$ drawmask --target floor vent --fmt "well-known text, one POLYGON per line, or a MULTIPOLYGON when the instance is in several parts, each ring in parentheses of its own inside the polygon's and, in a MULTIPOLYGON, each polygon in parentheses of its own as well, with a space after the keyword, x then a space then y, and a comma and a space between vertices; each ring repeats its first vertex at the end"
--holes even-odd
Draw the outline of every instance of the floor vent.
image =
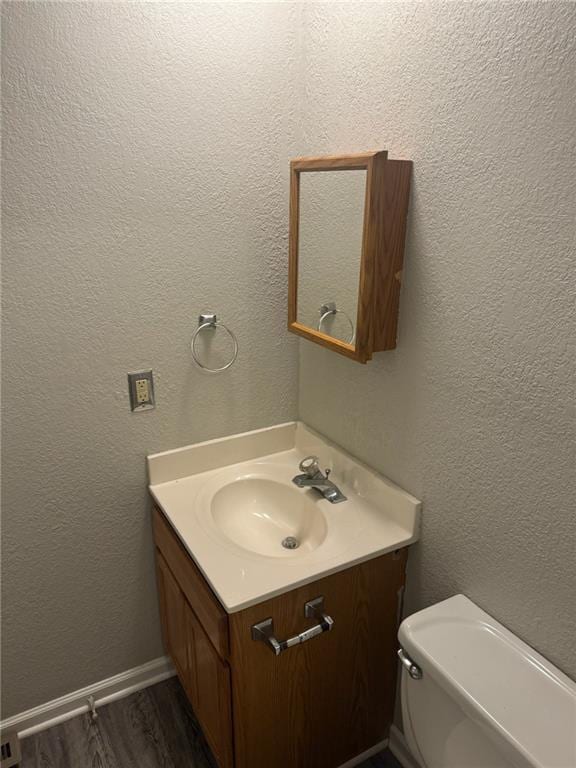
POLYGON ((2 737, 0 747, 0 768, 11 768, 18 765, 21 759, 20 743, 16 732, 12 733, 2 734, 2 737))

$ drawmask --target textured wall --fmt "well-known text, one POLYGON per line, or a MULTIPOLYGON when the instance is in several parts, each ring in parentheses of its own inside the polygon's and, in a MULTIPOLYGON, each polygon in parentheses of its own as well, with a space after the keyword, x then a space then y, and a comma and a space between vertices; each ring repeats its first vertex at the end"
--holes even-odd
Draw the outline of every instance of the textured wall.
POLYGON ((42 3, 3 3, 4 149, 4 299, 3 644, 5 717, 154 658, 162 653, 157 615, 144 459, 147 453, 287 420, 295 416, 297 341, 285 331, 288 163, 297 87, 294 33, 297 9, 287 5, 219 5, 163 3, 42 3), (226 375, 208 378, 191 365, 188 345, 198 311, 213 308, 235 329, 242 347, 236 366, 226 375), (156 373, 157 411, 135 415, 129 414, 126 371, 150 365, 156 373))
POLYGON ((567 346, 575 331, 568 294, 573 268, 575 9, 571 3, 511 4, 447 3, 309 4, 3 3, 4 147, 4 285, 3 649, 5 717, 160 655, 144 469, 146 453, 294 417, 297 341, 285 332, 288 157, 304 154, 384 148, 416 162, 398 349, 361 366, 301 341, 301 416, 425 501, 423 540, 410 559, 412 609, 462 590, 575 676, 573 405, 573 361, 567 346), (228 375, 209 378, 190 366, 188 343, 198 310, 216 308, 240 336, 241 356, 228 375), (156 371, 158 410, 134 416, 128 412, 125 372, 149 365, 156 371))
POLYGON ((305 79, 303 154, 384 148, 415 163, 398 348, 361 366, 302 340, 300 367, 300 415, 305 420, 424 500, 422 543, 411 553, 409 609, 420 608, 461 590, 576 678, 575 459, 574 378, 574 276, 576 4, 556 3, 449 3, 308 5, 304 21, 305 79))

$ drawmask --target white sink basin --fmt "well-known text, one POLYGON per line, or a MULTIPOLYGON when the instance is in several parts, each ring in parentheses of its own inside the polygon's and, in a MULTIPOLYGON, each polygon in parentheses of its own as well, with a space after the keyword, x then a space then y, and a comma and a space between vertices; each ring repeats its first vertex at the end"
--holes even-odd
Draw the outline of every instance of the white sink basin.
POLYGON ((210 501, 211 514, 215 525, 229 540, 246 550, 270 557, 299 557, 317 548, 326 539, 327 525, 324 514, 313 504, 308 495, 304 494, 295 487, 266 477, 247 475, 226 483, 215 492, 210 501))
POLYGON ((358 563, 414 543, 418 536, 420 502, 300 423, 291 423, 191 446, 148 457, 148 468, 152 495, 227 611, 231 613, 358 563), (300 461, 309 454, 318 455, 322 469, 331 468, 330 478, 348 498, 342 503, 332 504, 313 489, 302 489, 292 483, 300 461), (297 545, 293 550, 281 544, 292 537, 297 545))

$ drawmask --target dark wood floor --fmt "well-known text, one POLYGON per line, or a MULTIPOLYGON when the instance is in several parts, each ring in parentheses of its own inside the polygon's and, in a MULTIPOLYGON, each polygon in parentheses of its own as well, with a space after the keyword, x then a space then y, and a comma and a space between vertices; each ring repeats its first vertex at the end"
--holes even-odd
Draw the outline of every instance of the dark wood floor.
MULTIPOLYGON (((98 718, 94 721, 87 713, 22 740, 22 768, 217 768, 184 694, 176 678, 172 678, 108 705, 98 708, 98 718)), ((398 762, 386 751, 362 764, 359 768, 400 768, 398 762)))

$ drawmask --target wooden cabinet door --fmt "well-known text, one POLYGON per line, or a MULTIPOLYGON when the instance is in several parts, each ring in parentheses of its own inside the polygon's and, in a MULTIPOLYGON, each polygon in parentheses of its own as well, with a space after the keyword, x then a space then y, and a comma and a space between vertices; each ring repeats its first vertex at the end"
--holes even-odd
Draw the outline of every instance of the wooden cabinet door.
POLYGON ((187 689, 189 681, 189 661, 187 619, 187 606, 184 596, 161 554, 156 551, 157 577, 162 629, 165 647, 175 666, 181 681, 187 689))
POLYGON ((232 741, 232 723, 230 673, 228 665, 221 659, 190 608, 187 621, 192 634, 190 644, 190 665, 194 670, 193 677, 195 689, 191 696, 195 713, 220 768, 233 768, 232 741))
POLYGON ((157 550, 157 576, 162 628, 165 647, 174 664, 180 680, 192 705, 195 714, 220 768, 233 768, 230 670, 228 666, 220 657, 189 604, 161 553, 157 550))
POLYGON ((160 510, 154 508, 153 515, 154 535, 156 547, 168 565, 187 601, 221 657, 227 658, 229 653, 228 618, 226 613, 203 576, 185 549, 160 510))
POLYGON ((192 706, 194 713, 197 713, 198 707, 198 684, 196 671, 195 650, 195 635, 194 626, 195 616, 193 611, 186 602, 185 618, 187 642, 188 644, 188 674, 184 685, 187 696, 192 706))
POLYGON ((398 607, 404 580, 406 550, 397 554, 391 553, 332 575, 231 615, 231 657, 234 721, 234 744, 237 768, 331 768, 342 765, 386 739, 393 714, 395 692, 398 607), (278 638, 286 639, 311 626, 313 622, 304 616, 305 602, 324 596, 326 612, 334 619, 333 629, 276 656, 263 642, 252 640, 252 625, 270 617, 274 620, 274 632, 278 638))

